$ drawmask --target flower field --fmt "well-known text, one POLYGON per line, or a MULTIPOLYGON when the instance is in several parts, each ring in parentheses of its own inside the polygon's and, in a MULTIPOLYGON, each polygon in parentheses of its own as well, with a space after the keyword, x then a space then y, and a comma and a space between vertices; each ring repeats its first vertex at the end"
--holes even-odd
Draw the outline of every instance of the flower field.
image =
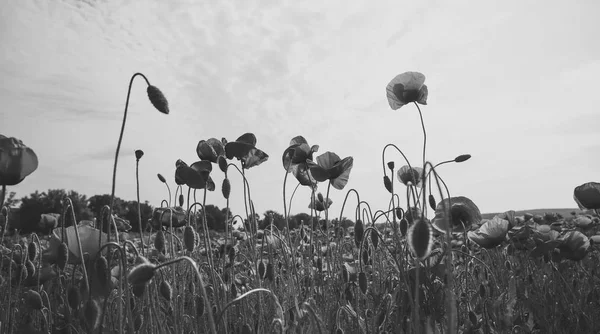
MULTIPOLYGON (((409 71, 392 78, 385 91, 392 110, 415 108, 420 115, 423 138, 422 159, 409 162, 399 145, 391 143, 382 148, 382 191, 389 192, 389 204, 383 208, 372 207, 356 189, 347 189, 354 161, 352 156, 345 157, 325 150, 300 135, 291 139, 287 149, 280 153, 284 182, 278 202, 283 202, 287 227, 280 229, 272 223, 259 230, 252 195, 254 190, 251 170, 269 160, 253 133, 245 133, 234 141, 212 138, 199 141, 196 152, 199 160, 189 164, 181 160, 174 162, 173 179, 158 176, 167 189, 162 206, 155 209, 147 229, 142 229, 142 220, 128 222, 114 214, 108 204, 94 221, 76 221, 72 200, 65 197, 61 214, 42 216, 56 227, 49 235, 39 233, 7 235, 10 207, 3 205, 0 219, 2 242, 0 246, 0 333, 600 333, 600 183, 592 182, 574 186, 573 197, 580 210, 567 215, 551 212, 531 214, 507 211, 486 219, 468 196, 451 196, 451 186, 443 180, 443 164, 468 163, 470 154, 460 154, 454 159, 434 164, 427 159, 427 135, 421 108, 427 104, 428 93, 424 74, 409 71), (227 217, 226 231, 219 233, 208 229, 205 208, 211 202, 207 195, 229 197, 244 197, 244 216, 227 217), (297 228, 289 229, 289 206, 296 201, 305 201, 318 224, 303 223, 297 228), (313 190, 310 199, 296 199, 285 190, 289 181, 313 190), (330 192, 346 192, 341 212, 331 212, 330 192), (340 224, 345 214, 353 218, 354 226, 346 227, 340 224), (223 173, 224 183, 216 185, 211 175, 223 173), (228 176, 241 174, 243 182, 235 185, 228 176), (137 224, 140 232, 120 233, 137 224), (316 191, 319 183, 327 188, 325 194, 316 191)), ((7 188, 17 185, 39 167, 35 152, 17 139, 0 135, 0 180, 3 204, 7 188)), ((141 73, 134 74, 128 88, 138 76, 146 81, 149 101, 160 113, 169 114, 169 105, 164 94, 141 73)), ((113 170, 112 199, 114 195, 119 152, 125 127, 129 98, 129 92, 113 170)), ((139 149, 134 155, 138 163, 145 154, 139 149)))

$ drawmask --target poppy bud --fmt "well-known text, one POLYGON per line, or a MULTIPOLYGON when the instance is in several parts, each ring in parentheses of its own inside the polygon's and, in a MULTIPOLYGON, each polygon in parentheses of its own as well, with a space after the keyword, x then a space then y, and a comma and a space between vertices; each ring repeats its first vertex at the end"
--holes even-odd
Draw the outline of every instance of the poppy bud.
POLYGON ((258 266, 258 271, 259 277, 264 279, 265 275, 265 267, 264 262, 261 261, 258 266))
POLYGON ((70 309, 76 310, 78 307, 81 301, 81 295, 79 289, 78 289, 74 286, 70 286, 67 290, 67 299, 68 305, 72 308, 70 309))
POLYGON ((480 283, 479 294, 481 298, 485 298, 486 292, 485 287, 482 283, 481 285, 480 283))
POLYGON ((195 246, 195 242, 196 236, 194 231, 192 227, 188 225, 189 226, 186 226, 184 231, 183 238, 184 244, 186 248, 189 252, 193 252, 195 246))
POLYGON ((409 247, 413 253, 416 257, 422 260, 430 254, 432 245, 432 229, 429 223, 422 219, 417 219, 414 223, 409 230, 407 240, 409 247))
POLYGON ((144 284, 153 278, 156 266, 147 260, 146 259, 143 263, 139 264, 131 270, 128 275, 128 279, 129 283, 133 285, 144 284))
POLYGON ((337 334, 344 334, 344 333, 343 329, 342 329, 338 327, 335 332, 337 334))
POLYGON ((166 179, 159 173, 158 172, 157 176, 160 182, 165 183, 166 183, 166 179))
POLYGON ((251 326, 247 323, 243 325, 241 329, 241 334, 252 334, 252 330, 251 326))
POLYGON ((429 204, 432 209, 432 210, 436 210, 436 202, 434 197, 431 193, 428 198, 429 200, 429 204))
POLYGON ((154 241, 155 250, 156 248, 159 252, 164 253, 165 249, 165 235, 163 231, 161 230, 160 230, 156 233, 154 241))
POLYGON ((135 314, 134 319, 134 329, 137 333, 141 328, 141 327, 143 324, 143 315, 139 312, 135 314))
POLYGON ((38 248, 37 243, 36 243, 32 241, 28 245, 28 256, 29 260, 34 261, 37 256, 38 252, 38 248))
POLYGON ((367 249, 366 244, 365 246, 362 253, 362 260, 365 265, 369 264, 369 253, 367 249))
POLYGON ((98 282, 100 286, 102 291, 105 291, 108 287, 109 289, 109 267, 107 259, 104 255, 100 255, 95 262, 95 266, 98 282))
POLYGON ((197 310, 196 315, 197 313, 197 318, 201 318, 204 315, 205 307, 204 299, 203 299, 202 295, 198 295, 196 299, 196 304, 197 310))
POLYGON ((169 114, 169 111, 168 102, 165 97, 163 93, 156 87, 152 85, 148 85, 147 90, 147 92, 149 99, 155 108, 159 111, 164 114, 169 114))
POLYGON ((27 270, 27 276, 25 276, 32 279, 36 272, 36 268, 35 266, 31 260, 27 259, 25 263, 25 266, 27 270))
POLYGON ((358 279, 359 287, 363 294, 366 294, 367 290, 367 280, 366 275, 364 272, 360 272, 358 276, 358 279))
POLYGON ((346 267, 347 266, 342 266, 342 278, 345 283, 348 283, 349 281, 349 273, 346 267))
POLYGON ((324 202, 324 198, 322 194, 322 193, 319 192, 317 195, 318 201, 323 202, 324 202))
POLYGON ((33 290, 29 290, 25 293, 25 297, 24 297, 26 304, 30 307, 35 310, 41 310, 43 307, 42 299, 40 295, 37 291, 33 290))
POLYGON ((59 268, 63 271, 68 261, 69 252, 67 244, 63 242, 59 245, 58 249, 57 262, 58 269, 59 268))
POLYGON ((393 193, 393 187, 392 183, 390 179, 386 174, 383 178, 385 187, 388 192, 393 193))
POLYGON ((406 234, 408 230, 408 221, 404 218, 403 217, 400 221, 399 226, 400 224, 400 231, 402 235, 402 236, 406 236, 406 234))
POLYGON ((395 166, 395 165, 394 161, 389 161, 387 164, 388 168, 392 171, 394 170, 395 166))
POLYGON ((373 229, 370 233, 371 241, 373 245, 374 248, 377 249, 379 240, 379 234, 377 230, 373 229))
POLYGON ((179 197, 179 206, 182 207, 183 207, 184 202, 184 198, 183 194, 180 194, 179 197))
POLYGON ((138 149, 139 150, 135 150, 135 152, 136 160, 140 160, 143 157, 144 153, 143 151, 138 149))
POLYGON ((354 229, 354 233, 355 243, 357 247, 360 247, 360 245, 363 239, 364 230, 364 226, 361 220, 359 218, 355 223, 354 229))
POLYGON ((100 311, 99 305, 95 300, 90 298, 85 304, 83 310, 83 316, 89 332, 92 332, 98 326, 100 311))
POLYGON ((472 157, 471 156, 470 154, 463 154, 465 155, 460 155, 455 158, 454 160, 456 163, 460 163, 468 160, 472 157))
POLYGON ((266 266, 266 270, 265 277, 271 281, 271 283, 274 279, 274 268, 273 264, 269 262, 266 266))
POLYGON ((229 260, 232 264, 234 262, 236 253, 235 254, 235 249, 234 247, 230 247, 228 250, 228 254, 229 260))
POLYGON ((222 187, 222 193, 225 199, 228 199, 230 195, 231 187, 231 186, 230 182, 228 178, 226 178, 223 180, 222 187))
POLYGON ((476 325, 478 323, 477 318, 474 312, 473 311, 469 311, 468 315, 470 322, 474 325, 476 325))
POLYGON ((399 219, 403 219, 403 210, 399 207, 395 209, 395 214, 398 220, 399 219))
POLYGON ((387 311, 384 307, 378 314, 377 318, 376 319, 376 328, 380 329, 384 322, 385 322, 387 315, 387 311))
POLYGON ((232 298, 236 298, 237 296, 237 288, 235 284, 235 283, 232 282, 231 286, 230 287, 231 292, 232 296, 232 298))
POLYGON ((168 301, 171 301, 172 295, 172 288, 168 282, 163 280, 160 284, 159 287, 159 289, 160 295, 168 301))
POLYGON ((145 291, 146 285, 147 284, 134 284, 136 285, 132 285, 132 292, 136 297, 141 298, 145 291))

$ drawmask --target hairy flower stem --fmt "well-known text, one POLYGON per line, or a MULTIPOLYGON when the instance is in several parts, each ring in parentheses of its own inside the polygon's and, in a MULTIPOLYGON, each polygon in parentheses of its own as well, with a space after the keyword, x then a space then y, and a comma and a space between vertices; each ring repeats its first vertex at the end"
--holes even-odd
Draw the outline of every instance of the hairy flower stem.
POLYGON ((426 158, 425 159, 426 154, 426 150, 427 136, 422 113, 420 109, 420 108, 416 102, 414 102, 414 103, 418 110, 422 127, 423 135, 423 166, 425 166, 426 158))
MULTIPOLYGON (((132 85, 134 80, 138 75, 142 77, 146 82, 149 87, 150 85, 148 80, 143 74, 138 72, 133 75, 130 80, 126 101, 122 124, 117 146, 115 154, 115 159, 114 163, 112 180, 111 199, 111 203, 110 208, 109 215, 112 215, 112 212, 114 204, 114 199, 116 183, 116 178, 118 159, 123 136, 127 118, 128 108, 131 90, 132 85)), ((110 233, 108 239, 110 242, 110 233)))
POLYGON ((145 250, 143 234, 142 222, 141 211, 140 197, 139 176, 139 160, 140 159, 136 160, 136 194, 137 198, 138 218, 138 226, 139 230, 140 238, 142 253, 145 257, 145 250))

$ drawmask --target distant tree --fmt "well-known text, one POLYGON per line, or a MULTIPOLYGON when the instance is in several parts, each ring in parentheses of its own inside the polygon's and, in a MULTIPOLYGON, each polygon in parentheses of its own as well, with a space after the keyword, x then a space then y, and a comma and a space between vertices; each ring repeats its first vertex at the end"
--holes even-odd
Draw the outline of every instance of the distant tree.
MULTIPOLYGON (((139 232, 138 221, 138 212, 137 201, 126 201, 116 196, 113 209, 113 214, 129 221, 133 232, 139 232)), ((106 205, 110 206, 111 201, 111 197, 108 193, 103 195, 95 195, 89 198, 89 208, 93 214, 97 219, 101 219, 100 215, 103 207, 106 205)), ((152 218, 153 207, 149 205, 148 201, 145 202, 140 204, 142 216, 142 229, 145 229, 148 220, 152 218)), ((104 231, 108 226, 103 226, 104 231)))
MULTIPOLYGON (((281 214, 273 210, 267 210, 263 215, 263 220, 259 223, 259 227, 260 229, 264 229, 269 228, 271 222, 280 230, 282 230, 287 227, 285 217, 281 214)), ((290 226, 290 229, 296 228, 295 227, 290 226)))
MULTIPOLYGON (((16 198, 16 192, 10 192, 6 197, 5 199, 4 206, 6 206, 10 208, 17 208, 20 202, 19 199, 16 198)), ((0 189, 0 196, 2 195, 0 189)))
MULTIPOLYGON (((105 194, 103 195, 95 195, 89 198, 89 207, 95 217, 99 219, 101 212, 102 208, 106 205, 111 206, 111 194, 105 194)), ((125 215, 128 210, 127 207, 127 203, 123 200, 115 196, 114 200, 115 200, 113 209, 113 213, 121 217, 125 215)))
MULTIPOLYGON (((93 218, 93 214, 88 208, 88 200, 85 195, 81 195, 75 191, 71 190, 68 192, 62 189, 51 189, 46 192, 39 193, 38 191, 22 198, 18 211, 17 221, 10 219, 14 224, 12 227, 20 230, 24 233, 35 232, 48 232, 46 231, 39 231, 38 225, 40 221, 41 214, 48 213, 55 213, 62 214, 63 208, 63 201, 65 197, 69 197, 73 204, 73 209, 77 221, 93 218)), ((67 224, 71 223, 71 219, 67 219, 67 224)))
MULTIPOLYGON (((212 230, 223 231, 225 230, 225 215, 226 211, 225 209, 221 210, 217 206, 209 204, 205 206, 206 211, 206 215, 207 227, 212 230)), ((197 223, 203 223, 203 215, 201 209, 197 213, 197 223)), ((229 217, 231 218, 231 212, 229 217)))

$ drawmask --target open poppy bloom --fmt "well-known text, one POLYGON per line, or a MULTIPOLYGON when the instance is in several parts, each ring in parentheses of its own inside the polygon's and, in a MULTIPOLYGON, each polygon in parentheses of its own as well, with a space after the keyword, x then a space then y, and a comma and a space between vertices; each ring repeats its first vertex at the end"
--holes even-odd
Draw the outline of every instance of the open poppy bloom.
POLYGON ((209 161, 213 163, 217 163, 219 156, 225 156, 225 147, 222 141, 215 138, 211 138, 207 140, 202 140, 198 143, 196 151, 199 158, 204 161, 205 160, 209 161))
POLYGON ((585 256, 590 246, 590 242, 588 237, 581 232, 577 231, 568 231, 559 239, 562 241, 558 247, 560 251, 560 257, 575 261, 582 260, 585 256))
POLYGON ((574 189, 574 194, 573 196, 575 201, 578 205, 581 210, 587 209, 590 210, 596 210, 600 209, 600 183, 596 182, 589 182, 579 186, 574 189))
POLYGON ((228 142, 225 146, 226 158, 231 159, 236 158, 242 162, 242 168, 247 169, 257 166, 266 161, 267 161, 269 156, 261 150, 255 147, 257 140, 254 134, 250 133, 246 133, 233 142, 228 142))
POLYGON ((309 203, 308 207, 309 209, 313 209, 320 212, 324 211, 330 207, 330 205, 334 202, 329 198, 325 199, 320 192, 318 197, 313 197, 313 200, 309 203))
POLYGON ((203 189, 205 188, 210 191, 214 191, 216 186, 209 174, 212 170, 212 165, 210 161, 206 160, 198 161, 189 166, 179 159, 177 165, 175 176, 176 184, 184 184, 193 189, 203 189))
POLYGON ((0 185, 12 186, 20 183, 27 176, 34 172, 38 166, 38 160, 34 151, 30 148, 24 145, 21 140, 12 137, 8 138, 0 134, 0 185))
POLYGON ((551 229, 549 225, 538 225, 536 224, 532 230, 532 238, 536 245, 530 254, 531 257, 538 257, 547 254, 555 249, 562 242, 559 238, 560 234, 556 231, 551 229))
POLYGON ((316 158, 317 162, 316 163, 311 160, 306 161, 309 167, 311 175, 316 181, 321 182, 328 180, 334 188, 341 190, 345 187, 349 179, 350 172, 353 166, 353 157, 348 157, 341 159, 337 154, 328 151, 316 158))
POLYGON ((318 145, 309 146, 306 140, 301 136, 297 136, 290 141, 290 145, 284 152, 282 158, 283 166, 288 172, 293 174, 300 183, 305 186, 316 186, 316 180, 310 175, 308 166, 306 160, 313 160, 313 154, 318 151, 319 147, 318 145))
POLYGON ((469 231, 467 235, 470 240, 476 243, 480 246, 487 249, 493 248, 501 244, 505 240, 507 233, 509 229, 509 222, 496 216, 491 220, 487 220, 482 224, 478 230, 474 231, 469 231))
POLYGON ((408 186, 409 182, 414 186, 421 187, 423 183, 422 175, 423 177, 423 169, 419 167, 410 167, 407 165, 403 165, 397 172, 397 177, 403 184, 408 186))
POLYGON ((390 106, 394 111, 409 103, 414 102, 425 105, 427 104, 428 90, 426 85, 424 85, 425 77, 422 73, 416 72, 405 72, 398 75, 390 81, 386 88, 387 98, 390 106))
POLYGON ((469 229, 472 226, 480 223, 482 217, 479 208, 469 199, 462 196, 458 196, 444 199, 436 206, 435 216, 433 220, 433 225, 439 232, 445 232, 450 225, 453 233, 462 232, 469 229))
MULTIPOLYGON (((79 233, 79 237, 83 253, 88 253, 90 257, 90 260, 95 260, 98 255, 101 246, 108 242, 108 235, 93 227, 84 225, 78 226, 77 229, 79 233)), ((69 252, 68 263, 75 264, 81 263, 83 257, 79 250, 75 228, 73 225, 65 229, 65 242, 67 243, 69 252)), ((54 263, 57 261, 59 249, 59 245, 63 242, 62 237, 62 231, 56 229, 49 241, 49 245, 43 254, 43 259, 50 263, 54 263)))

